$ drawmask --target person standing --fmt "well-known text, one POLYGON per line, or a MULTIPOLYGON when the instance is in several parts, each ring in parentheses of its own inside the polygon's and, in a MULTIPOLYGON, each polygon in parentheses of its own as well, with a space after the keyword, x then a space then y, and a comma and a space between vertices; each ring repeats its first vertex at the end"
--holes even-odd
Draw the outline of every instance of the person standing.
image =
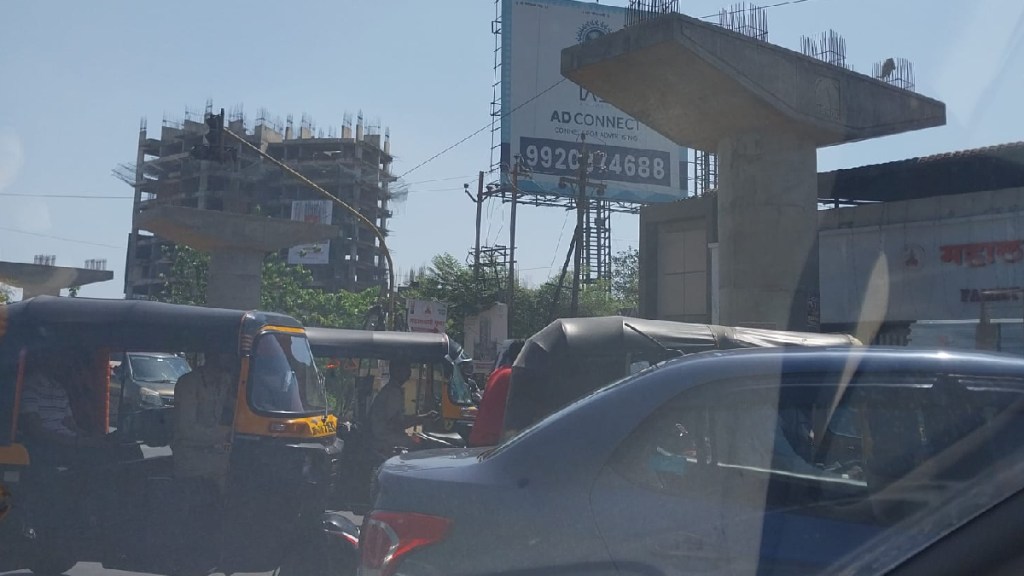
POLYGON ((235 394, 235 355, 223 352, 207 354, 204 365, 180 377, 175 386, 174 435, 171 444, 175 476, 181 478, 203 478, 211 481, 223 492, 227 479, 235 394))
POLYGON ((474 447, 491 446, 496 445, 500 442, 504 421, 506 402, 508 397, 512 374, 512 366, 525 344, 524 340, 514 340, 499 359, 498 366, 490 375, 485 386, 482 399, 469 437, 469 446, 474 447))

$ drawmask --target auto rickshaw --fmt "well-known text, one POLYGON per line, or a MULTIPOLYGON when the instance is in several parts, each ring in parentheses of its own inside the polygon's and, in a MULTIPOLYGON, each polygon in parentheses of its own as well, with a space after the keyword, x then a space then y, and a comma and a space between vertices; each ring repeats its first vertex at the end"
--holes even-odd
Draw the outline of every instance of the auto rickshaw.
POLYGON ((282 570, 327 573, 334 536, 352 525, 324 511, 337 475, 342 443, 336 436, 337 419, 328 413, 324 388, 301 324, 289 316, 273 313, 204 308, 143 301, 43 297, 0 307, 0 496, 9 508, 0 519, 0 571, 27 568, 39 574, 59 574, 80 561, 99 562, 106 568, 169 574, 282 570), (228 442, 209 446, 229 462, 222 487, 176 474, 172 444, 175 405, 135 411, 121 405, 116 422, 110 421, 111 407, 124 399, 110 394, 110 355, 171 350, 197 358, 218 355, 231 365, 218 422, 227 429, 228 442), (81 454, 96 461, 65 465, 50 461, 42 441, 28 439, 19 423, 27 383, 50 362, 62 363, 67 355, 81 359, 74 371, 65 372, 67 397, 76 427, 100 439, 98 448, 81 454))
POLYGON ((370 453, 362 435, 366 429, 365 422, 374 393, 386 382, 389 361, 409 362, 412 366, 412 385, 405 386, 407 414, 438 413, 438 418, 424 423, 416 438, 426 447, 455 446, 463 445, 478 411, 466 375, 466 367, 472 364, 460 344, 444 334, 336 329, 309 327, 307 333, 313 354, 325 369, 328 387, 336 391, 339 413, 347 421, 340 426, 339 433, 345 437, 345 453, 342 477, 335 506, 341 509, 359 511, 369 504, 370 475, 380 460, 380 455, 370 453))
POLYGON ((608 316, 600 317, 558 319, 529 338, 514 363, 502 434, 506 439, 548 415, 607 384, 659 362, 676 356, 718 349, 790 346, 848 346, 861 344, 855 337, 845 334, 807 333, 608 316))

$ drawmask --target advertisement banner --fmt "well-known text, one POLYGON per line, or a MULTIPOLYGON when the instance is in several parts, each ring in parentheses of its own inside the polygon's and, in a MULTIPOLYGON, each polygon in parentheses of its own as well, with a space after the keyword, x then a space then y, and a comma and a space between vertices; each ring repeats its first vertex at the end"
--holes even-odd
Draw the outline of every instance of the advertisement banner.
POLYGON ((586 154, 595 170, 590 174, 594 182, 606 185, 604 199, 640 203, 671 202, 687 195, 687 151, 561 75, 561 50, 621 29, 625 20, 625 8, 567 0, 503 0, 502 10, 501 111, 502 166, 506 168, 517 154, 530 173, 529 178, 519 178, 519 188, 526 194, 573 196, 572 187, 559 186, 559 177, 578 175, 582 155, 581 136, 586 137, 586 154))
POLYGON ((984 303, 993 318, 1021 318, 1024 313, 1024 299, 1020 290, 1024 285, 1024 212, 889 225, 820 231, 820 311, 822 323, 857 323, 861 318, 867 298, 875 307, 886 301, 885 319, 891 321, 946 320, 978 320, 984 303))
MULTIPOLYGON (((295 221, 328 225, 332 224, 332 213, 333 203, 329 200, 297 200, 292 202, 291 219, 295 221)), ((290 264, 300 264, 305 265, 329 263, 329 256, 330 240, 315 243, 295 246, 289 249, 287 261, 290 264)))
POLYGON ((446 333, 447 305, 433 300, 415 300, 409 299, 407 303, 407 324, 410 332, 421 332, 446 333))
POLYGON ((474 373, 479 374, 489 374, 494 367, 500 345, 508 336, 508 308, 506 304, 499 303, 477 315, 467 317, 464 324, 464 330, 465 338, 464 347, 466 354, 473 359, 474 373))

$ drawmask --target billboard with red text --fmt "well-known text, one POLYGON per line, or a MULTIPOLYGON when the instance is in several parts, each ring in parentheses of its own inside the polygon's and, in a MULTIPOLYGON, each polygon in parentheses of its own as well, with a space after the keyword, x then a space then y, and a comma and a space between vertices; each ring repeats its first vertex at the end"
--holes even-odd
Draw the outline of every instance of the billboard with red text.
POLYGON ((861 319, 866 293, 877 303, 883 295, 887 300, 886 321, 941 320, 978 320, 983 301, 994 317, 1017 318, 1024 316, 1024 299, 1020 290, 1024 285, 1024 212, 1006 213, 931 221, 820 231, 820 252, 821 311, 823 323, 850 323, 861 319))

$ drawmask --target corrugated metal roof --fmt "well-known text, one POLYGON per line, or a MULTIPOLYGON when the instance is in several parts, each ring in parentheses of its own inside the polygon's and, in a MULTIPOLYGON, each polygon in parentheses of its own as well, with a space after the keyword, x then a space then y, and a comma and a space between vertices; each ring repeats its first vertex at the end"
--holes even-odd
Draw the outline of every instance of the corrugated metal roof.
POLYGON ((1019 187, 1024 187, 1024 141, 1003 144, 894 161, 885 163, 822 173, 818 174, 819 198, 824 202, 887 202, 1019 187))

